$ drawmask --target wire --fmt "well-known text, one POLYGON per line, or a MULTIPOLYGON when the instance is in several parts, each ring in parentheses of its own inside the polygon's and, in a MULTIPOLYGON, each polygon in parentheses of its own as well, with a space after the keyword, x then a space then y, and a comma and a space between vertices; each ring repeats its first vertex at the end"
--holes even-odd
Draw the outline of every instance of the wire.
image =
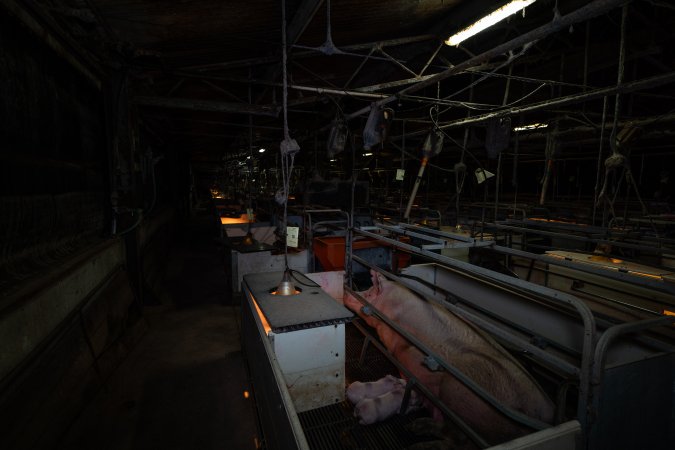
POLYGON ((285 0, 282 0, 282 53, 283 87, 283 107, 284 129, 284 138, 289 140, 288 119, 288 113, 287 109, 288 99, 288 91, 287 87, 288 83, 287 78, 287 47, 286 24, 286 7, 285 0))
POLYGON ((436 128, 444 134, 451 141, 465 152, 471 156, 474 161, 478 164, 479 168, 483 169, 483 165, 471 152, 466 149, 466 145, 460 145, 455 139, 450 136, 440 127, 438 123, 433 117, 430 110, 429 115, 436 128))
POLYGON ((309 284, 305 283, 295 276, 296 272, 297 273, 304 276, 305 275, 301 272, 294 269, 289 269, 289 273, 290 273, 292 278, 300 284, 307 287, 317 287, 321 288, 322 287, 318 284, 314 282, 313 284, 309 284))
MULTIPOLYGON (((290 180, 294 162, 294 153, 291 154, 291 161, 289 166, 288 157, 288 153, 282 151, 282 177, 284 205, 283 211, 284 241, 284 256, 285 270, 289 271, 288 258, 288 234, 287 209, 290 186, 290 180)), ((282 44, 283 96, 284 142, 291 142, 288 125, 288 98, 287 65, 287 51, 286 28, 286 7, 285 0, 282 0, 282 44)))

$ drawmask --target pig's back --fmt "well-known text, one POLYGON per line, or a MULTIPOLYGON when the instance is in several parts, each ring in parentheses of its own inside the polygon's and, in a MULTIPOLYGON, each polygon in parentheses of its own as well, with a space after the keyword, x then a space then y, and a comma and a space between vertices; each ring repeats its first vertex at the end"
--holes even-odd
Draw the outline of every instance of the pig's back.
POLYGON ((418 297, 399 284, 398 288, 408 292, 397 293, 403 298, 407 298, 406 305, 396 317, 398 323, 407 331, 414 335, 449 363, 456 367, 505 404, 530 416, 549 423, 553 421, 554 409, 552 403, 529 373, 500 345, 478 328, 439 305, 432 304, 418 297))

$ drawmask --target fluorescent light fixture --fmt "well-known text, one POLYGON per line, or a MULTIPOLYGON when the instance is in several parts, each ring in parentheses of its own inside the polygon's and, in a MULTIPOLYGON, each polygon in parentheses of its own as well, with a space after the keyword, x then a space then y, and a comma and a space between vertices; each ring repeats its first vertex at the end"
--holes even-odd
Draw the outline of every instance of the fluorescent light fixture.
POLYGON ((259 153, 263 153, 267 150, 264 148, 260 148, 259 151, 259 153))
POLYGON ((373 153, 369 152, 365 153, 363 153, 364 158, 365 157, 368 157, 373 155, 373 153))
POLYGON ((336 162, 338 160, 334 159, 331 159, 328 161, 332 162, 336 162))
POLYGON ((513 128, 513 131, 517 132, 520 131, 524 131, 536 129, 540 129, 547 128, 549 124, 545 123, 534 123, 532 124, 531 124, 520 126, 513 128))
POLYGON ((499 22, 512 15, 522 10, 536 1, 537 0, 514 0, 509 3, 496 10, 464 29, 449 37, 445 42, 446 45, 452 46, 456 46, 465 40, 499 22))

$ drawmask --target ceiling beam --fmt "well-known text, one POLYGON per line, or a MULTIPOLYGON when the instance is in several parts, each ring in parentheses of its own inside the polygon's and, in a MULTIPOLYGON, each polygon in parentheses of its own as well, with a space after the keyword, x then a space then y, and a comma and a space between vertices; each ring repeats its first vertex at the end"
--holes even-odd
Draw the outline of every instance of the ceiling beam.
POLYGON ((644 89, 648 89, 658 87, 663 85, 675 83, 675 72, 668 73, 632 82, 628 82, 618 86, 613 86, 602 88, 545 101, 523 106, 503 109, 496 111, 463 119, 456 120, 442 124, 440 128, 444 129, 458 127, 486 121, 493 118, 507 116, 513 116, 526 113, 579 103, 621 93, 628 93, 644 89))
POLYGON ((280 109, 276 106, 253 105, 251 104, 226 102, 207 100, 143 96, 136 96, 132 99, 134 104, 142 106, 150 106, 167 108, 184 109, 196 111, 221 112, 230 113, 259 115, 277 117, 280 109))
MULTIPOLYGON (((376 102, 377 107, 397 101, 400 96, 412 93, 433 85, 451 76, 465 71, 477 65, 541 39, 561 30, 566 29, 575 24, 594 18, 628 2, 630 0, 595 0, 570 13, 563 16, 556 17, 550 22, 497 46, 433 76, 425 80, 408 87, 389 97, 376 102)), ((344 117, 348 120, 369 112, 372 106, 368 106, 344 117)))
MULTIPOLYGON (((204 70, 211 69, 224 69, 243 68, 266 64, 279 63, 281 59, 281 55, 276 54, 267 56, 240 60, 182 67, 184 69, 204 70)), ((424 34, 415 36, 363 43, 341 46, 341 51, 350 52, 364 50, 369 50, 374 47, 388 47, 405 45, 437 39, 436 35, 430 34, 424 34)), ((293 52, 293 60, 311 57, 326 56, 318 51, 313 50, 293 52)))
POLYGON ((288 24, 286 36, 289 47, 290 46, 294 45, 298 40, 309 24, 310 24, 318 10, 324 2, 324 0, 304 0, 297 9, 290 24, 288 24))
POLYGON ((31 31, 48 47, 69 63, 72 67, 80 73, 98 89, 101 89, 104 72, 100 66, 82 46, 59 26, 49 14, 45 12, 42 6, 35 2, 19 2, 12 0, 2 1, 0 6, 7 9, 8 13, 12 15, 31 31))

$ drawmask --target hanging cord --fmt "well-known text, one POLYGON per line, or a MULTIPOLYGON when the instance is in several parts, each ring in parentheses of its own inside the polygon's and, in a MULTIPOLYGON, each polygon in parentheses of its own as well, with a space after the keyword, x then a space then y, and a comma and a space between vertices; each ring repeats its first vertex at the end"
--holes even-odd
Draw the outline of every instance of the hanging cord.
POLYGON ((288 226, 287 221, 287 207, 290 190, 290 182, 294 164, 294 160, 295 154, 290 154, 290 163, 289 163, 287 154, 282 159, 282 175, 283 181, 284 203, 283 221, 284 225, 283 236, 284 234, 284 253, 285 269, 289 269, 288 260, 288 245, 287 230, 288 226))
MULTIPOLYGON (((603 185, 598 197, 598 202, 602 201, 609 206, 610 210, 614 216, 613 202, 608 199, 607 192, 609 175, 621 167, 627 167, 628 163, 626 157, 619 150, 616 140, 617 136, 618 118, 620 111, 620 93, 615 94, 615 106, 612 129, 610 136, 610 146, 612 153, 604 162, 605 168, 605 175, 603 185)), ((625 58, 625 31, 627 12, 627 6, 622 7, 622 15, 620 29, 620 38, 619 59, 617 79, 617 86, 621 85, 623 81, 625 58)), ((603 216, 603 226, 605 225, 603 216)))
MULTIPOLYGON (((605 176, 602 188, 598 196, 598 202, 602 201, 609 206, 612 215, 612 219, 616 219, 614 207, 615 196, 611 201, 607 194, 608 182, 610 173, 616 172, 620 168, 624 169, 623 175, 619 178, 619 182, 625 177, 627 183, 633 186, 642 210, 643 215, 648 216, 648 210, 640 195, 638 187, 633 176, 628 158, 621 150, 622 142, 618 131, 621 97, 618 92, 615 97, 615 107, 612 130, 610 136, 610 146, 613 153, 604 161, 605 169, 605 176)), ((623 82, 625 69, 625 48, 626 26, 628 11, 628 5, 624 5, 622 9, 622 13, 620 29, 620 41, 619 64, 617 78, 617 86, 621 86, 623 82)), ((649 221, 655 234, 659 234, 653 222, 650 217, 649 221)), ((626 140, 629 139, 632 132, 628 131, 626 140)))
POLYGON ((287 53, 286 10, 285 0, 282 0, 282 62, 283 84, 283 108, 284 130, 284 140, 290 140, 288 124, 288 116, 287 105, 288 101, 287 84, 288 83, 287 76, 287 53))
POLYGON ((592 224, 595 225, 595 219, 597 206, 600 200, 599 194, 600 188, 601 164, 603 150, 604 136, 607 108, 607 99, 606 95, 603 99, 603 111, 601 120, 600 131, 600 139, 598 155, 597 161, 597 165, 596 182, 594 192, 595 199, 593 207, 593 217, 592 224))
MULTIPOLYGON (((514 139, 513 169, 512 170, 512 179, 511 184, 514 189, 513 212, 513 216, 515 219, 517 203, 519 183, 518 185, 518 171, 519 149, 519 132, 515 132, 514 139)), ((522 126, 522 117, 520 123, 522 126)))
MULTIPOLYGON (((468 128, 465 130, 464 145, 459 143, 442 129, 439 124, 434 118, 430 111, 429 116, 432 122, 437 129, 447 138, 454 143, 457 147, 462 149, 461 158, 460 162, 464 163, 465 158, 465 154, 467 154, 475 161, 478 166, 482 169, 483 167, 480 161, 476 158, 474 154, 470 152, 467 148, 468 136, 468 128)), ((442 170, 455 172, 453 170, 443 169, 442 167, 436 166, 430 163, 429 166, 442 170)), ((416 156, 407 154, 414 158, 416 156)))
MULTIPOLYGON (((443 100, 448 100, 466 91, 474 88, 478 84, 488 78, 493 74, 512 63, 517 59, 522 56, 534 45, 536 41, 531 41, 533 42, 526 43, 518 53, 509 52, 507 59, 492 70, 463 88, 447 96, 443 97, 443 100)), ((547 83, 544 83, 535 89, 524 97, 505 106, 510 106, 519 102, 532 95, 543 87, 547 83)), ((439 113, 441 114, 448 111, 452 107, 448 107, 439 113)), ((487 108, 488 110, 493 109, 498 109, 504 106, 500 106, 495 108, 487 108)), ((471 94, 470 99, 470 103, 473 97, 471 94)), ((478 107, 473 109, 479 109, 478 107)))
POLYGON ((557 145, 555 136, 558 134, 558 121, 556 120, 554 129, 550 131, 547 135, 545 153, 545 162, 544 175, 541 182, 542 186, 539 201, 539 205, 544 205, 553 170, 557 145))
POLYGON ((282 144, 282 159, 281 163, 282 169, 283 197, 283 222, 284 256, 285 270, 289 270, 288 257, 288 236, 287 209, 290 186, 290 181, 294 160, 294 153, 291 154, 291 160, 289 165, 288 157, 288 153, 284 151, 284 143, 291 141, 290 137, 288 123, 288 110, 287 106, 288 102, 287 75, 287 54, 286 7, 285 0, 282 0, 282 61, 283 83, 283 107, 284 129, 284 141, 282 144))

